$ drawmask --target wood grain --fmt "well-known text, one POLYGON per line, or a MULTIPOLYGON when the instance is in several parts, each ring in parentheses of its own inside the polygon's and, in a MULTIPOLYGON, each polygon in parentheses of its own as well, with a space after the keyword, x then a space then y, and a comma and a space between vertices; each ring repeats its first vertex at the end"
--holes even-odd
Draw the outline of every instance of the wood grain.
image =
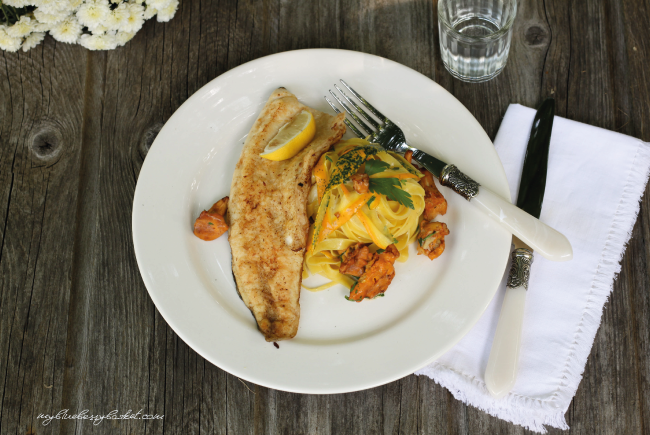
MULTIPOLYGON (((269 54, 300 48, 342 48, 380 55, 410 67, 431 78, 453 93, 473 114, 493 139, 510 102, 534 106, 548 96, 556 97, 559 115, 650 140, 650 37, 648 0, 535 0, 520 2, 507 69, 495 79, 480 85, 458 82, 446 72, 440 59, 435 0, 341 0, 305 2, 294 0, 184 0, 173 21, 163 24, 150 21, 127 46, 110 52, 92 52, 48 39, 29 53, 0 53, 0 197, 0 337, 0 433, 197 434, 518 434, 529 432, 463 404, 430 379, 411 375, 393 383, 361 392, 327 396, 293 394, 264 388, 234 377, 202 359, 170 329, 155 308, 144 287, 134 257, 130 222, 134 189, 143 160, 162 125, 186 99, 213 78, 238 65, 269 54), (44 427, 38 414, 51 414, 67 408, 102 413, 116 410, 164 414, 164 420, 107 421, 99 425, 72 420, 55 421, 44 427)), ((581 384, 567 414, 571 434, 646 434, 650 429, 650 203, 647 193, 597 336, 581 384)))

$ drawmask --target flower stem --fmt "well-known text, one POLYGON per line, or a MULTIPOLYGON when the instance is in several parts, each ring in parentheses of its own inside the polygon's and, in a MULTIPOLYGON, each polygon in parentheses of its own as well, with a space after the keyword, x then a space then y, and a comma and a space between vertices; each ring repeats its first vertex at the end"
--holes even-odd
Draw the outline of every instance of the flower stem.
POLYGON ((1 0, 0 1, 0 9, 1 9, 7 23, 8 25, 9 23, 9 19, 6 12, 4 3, 3 5, 1 1, 1 0))

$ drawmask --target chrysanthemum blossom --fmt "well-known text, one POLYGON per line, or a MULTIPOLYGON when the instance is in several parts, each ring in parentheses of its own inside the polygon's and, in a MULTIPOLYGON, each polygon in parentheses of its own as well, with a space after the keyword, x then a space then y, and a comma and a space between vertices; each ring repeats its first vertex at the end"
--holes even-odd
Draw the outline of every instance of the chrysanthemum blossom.
POLYGON ((128 23, 129 16, 129 12, 127 8, 127 4, 122 3, 110 11, 106 19, 103 24, 111 30, 123 30, 123 26, 128 23))
POLYGON ((125 24, 123 25, 121 30, 124 32, 133 33, 139 31, 142 27, 145 21, 144 17, 144 13, 145 9, 141 4, 133 3, 129 3, 127 8, 129 15, 125 24))
POLYGON ((22 38, 30 34, 34 29, 35 24, 30 17, 26 16, 22 16, 16 23, 6 28, 6 33, 10 36, 16 38, 22 38))
POLYGON ((36 1, 32 0, 31 3, 34 3, 42 12, 55 14, 62 11, 66 11, 71 12, 71 8, 68 0, 44 0, 36 1))
POLYGON ((18 8, 29 6, 32 2, 31 0, 4 0, 0 2, 8 6, 12 6, 18 8))
POLYGON ((68 10, 56 11, 49 11, 40 7, 39 7, 33 11, 35 19, 40 23, 45 24, 56 24, 62 21, 68 17, 72 12, 68 10))
POLYGON ((79 44, 90 50, 107 50, 112 49, 117 47, 117 42, 115 37, 111 35, 101 35, 83 34, 79 40, 79 44))
POLYGON ((18 20, 12 25, 4 24, 0 25, 0 49, 14 52, 20 49, 27 51, 41 43, 47 31, 58 41, 69 43, 78 43, 92 50, 107 50, 126 44, 142 27, 145 21, 156 16, 159 22, 168 22, 175 14, 179 5, 179 0, 0 0, 0 4, 12 14, 18 20), (20 9, 26 6, 32 6, 27 9, 20 9))
POLYGON ((41 41, 43 41, 45 34, 44 32, 34 32, 25 38, 21 48, 25 52, 39 45, 41 41))
POLYGON ((135 36, 135 32, 116 32, 118 33, 114 36, 119 46, 123 46, 135 36))
POLYGON ((167 22, 173 18, 175 14, 179 4, 179 0, 172 0, 169 5, 162 9, 159 9, 157 15, 157 22, 167 22))
POLYGON ((96 27, 105 23, 110 13, 110 9, 106 0, 100 0, 96 1, 86 1, 80 6, 76 13, 77 18, 81 24, 92 30, 96 27))
POLYGON ((0 28, 0 49, 7 50, 5 51, 13 52, 17 51, 20 47, 22 42, 20 38, 15 38, 8 35, 6 31, 7 26, 3 25, 0 28))
POLYGON ((51 28, 50 33, 57 41, 68 43, 77 43, 82 31, 82 26, 72 15, 66 19, 60 23, 55 25, 51 28))
POLYGON ((149 4, 147 4, 143 16, 144 20, 147 20, 151 18, 157 14, 158 10, 154 7, 149 4))
POLYGON ((163 9, 169 6, 174 1, 172 0, 148 0, 150 1, 146 1, 146 4, 153 7, 158 10, 163 9))

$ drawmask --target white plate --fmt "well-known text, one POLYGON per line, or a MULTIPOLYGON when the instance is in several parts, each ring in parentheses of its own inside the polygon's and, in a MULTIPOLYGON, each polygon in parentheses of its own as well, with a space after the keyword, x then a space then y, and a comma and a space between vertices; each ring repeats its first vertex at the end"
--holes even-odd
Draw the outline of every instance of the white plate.
POLYGON ((188 345, 210 362, 243 379, 271 388, 299 393, 341 393, 369 388, 396 380, 428 364, 453 346, 477 321, 492 298, 503 275, 511 240, 510 235, 450 190, 442 189, 449 205, 444 219, 450 230, 444 254, 434 262, 413 254, 407 262, 396 265, 396 276, 385 297, 355 304, 344 299, 345 289, 339 286, 317 294, 302 289, 300 326, 296 338, 281 342, 279 350, 264 340, 247 308, 237 295, 231 271, 230 251, 226 236, 209 243, 192 236, 192 225, 199 212, 229 193, 232 176, 246 135, 272 91, 282 85, 310 107, 331 112, 323 96, 341 77, 403 129, 410 144, 450 162, 503 197, 510 197, 505 173, 489 138, 471 114, 450 94, 428 78, 404 66, 380 57, 349 51, 320 49, 288 52, 257 59, 226 72, 199 90, 178 109, 160 132, 146 158, 138 180, 133 207, 133 233, 136 256, 145 285, 162 316, 188 345))

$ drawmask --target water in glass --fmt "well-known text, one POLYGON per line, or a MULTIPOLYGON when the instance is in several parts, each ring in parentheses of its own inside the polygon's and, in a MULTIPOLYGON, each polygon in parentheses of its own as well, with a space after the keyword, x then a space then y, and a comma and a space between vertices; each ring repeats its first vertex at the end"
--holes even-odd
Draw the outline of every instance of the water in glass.
POLYGON ((511 31, 516 11, 516 0, 440 0, 438 4, 438 15, 441 53, 443 62, 447 70, 456 77, 462 80, 474 82, 480 82, 488 80, 499 74, 506 64, 511 40, 511 31))

